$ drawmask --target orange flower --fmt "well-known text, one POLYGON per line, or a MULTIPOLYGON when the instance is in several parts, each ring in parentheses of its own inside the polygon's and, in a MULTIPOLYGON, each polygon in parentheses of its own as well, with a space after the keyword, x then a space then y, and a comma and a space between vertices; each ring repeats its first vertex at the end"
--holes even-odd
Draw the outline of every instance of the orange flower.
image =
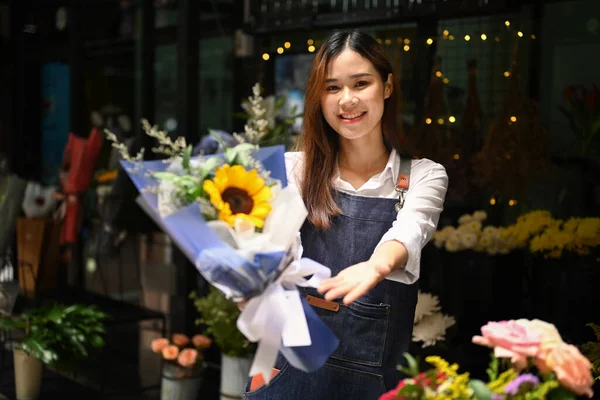
POLYGON ((190 340, 186 335, 182 334, 173 334, 172 338, 173 344, 177 345, 175 346, 183 347, 187 345, 190 341, 190 340))
POLYGON ((193 335, 192 342, 195 348, 200 349, 205 349, 209 348, 212 344, 212 340, 208 337, 204 335, 200 334, 198 334, 194 336, 193 335))
POLYGON ((198 359, 198 354, 197 350, 188 348, 183 350, 180 353, 177 360, 180 365, 184 367, 193 367, 196 363, 198 359))
POLYGON ((151 343, 151 350, 155 353, 161 353, 164 348, 169 345, 169 343, 168 339, 164 338, 156 338, 158 339, 154 339, 151 343))
POLYGON ((594 383, 591 373, 591 364, 589 360, 581 354, 577 347, 565 343, 561 343, 542 352, 536 362, 537 367, 543 372, 549 369, 553 371, 556 375, 557 379, 564 387, 578 395, 586 395, 591 399, 593 395, 592 387, 594 383))
POLYGON ((162 349, 162 355, 164 359, 169 360, 176 360, 179 354, 179 348, 176 346, 172 345, 168 345, 162 349))

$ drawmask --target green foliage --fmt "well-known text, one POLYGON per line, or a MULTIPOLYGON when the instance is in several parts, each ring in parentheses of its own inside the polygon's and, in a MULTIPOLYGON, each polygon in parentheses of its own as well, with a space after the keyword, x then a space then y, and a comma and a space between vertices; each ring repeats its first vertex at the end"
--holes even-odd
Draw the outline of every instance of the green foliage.
POLYGON ((23 339, 17 347, 46 364, 61 367, 69 367, 77 360, 88 357, 90 349, 101 349, 104 345, 103 333, 105 333, 104 322, 108 315, 98 310, 95 306, 73 305, 69 306, 53 305, 39 308, 22 314, 15 318, 4 316, 0 317, 0 329, 16 329, 23 330, 25 334, 23 339))
POLYGON ((196 325, 203 324, 207 326, 205 333, 213 337, 215 342, 223 354, 234 357, 244 357, 252 355, 255 348, 254 344, 247 340, 243 334, 237 328, 236 323, 240 312, 237 306, 233 301, 229 300, 217 289, 211 287, 209 294, 205 297, 199 298, 195 292, 190 293, 190 297, 194 302, 195 307, 201 315, 201 318, 196 321, 196 325))
POLYGON ((596 338, 596 342, 589 342, 585 343, 580 346, 582 354, 588 358, 592 364, 592 373, 596 380, 600 380, 600 326, 589 322, 586 326, 590 327, 593 331, 596 338))

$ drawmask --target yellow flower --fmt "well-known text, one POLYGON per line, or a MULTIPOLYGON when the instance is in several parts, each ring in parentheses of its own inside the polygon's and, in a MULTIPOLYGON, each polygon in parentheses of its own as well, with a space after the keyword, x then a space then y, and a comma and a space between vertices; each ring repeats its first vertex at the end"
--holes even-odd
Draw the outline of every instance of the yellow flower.
POLYGON ((270 201, 272 196, 271 190, 259 176, 256 170, 246 171, 244 167, 238 165, 232 166, 226 164, 216 170, 214 180, 206 180, 203 185, 203 189, 209 194, 211 202, 219 213, 219 219, 224 221, 233 227, 237 218, 244 219, 259 228, 263 228, 265 219, 271 211, 270 201))

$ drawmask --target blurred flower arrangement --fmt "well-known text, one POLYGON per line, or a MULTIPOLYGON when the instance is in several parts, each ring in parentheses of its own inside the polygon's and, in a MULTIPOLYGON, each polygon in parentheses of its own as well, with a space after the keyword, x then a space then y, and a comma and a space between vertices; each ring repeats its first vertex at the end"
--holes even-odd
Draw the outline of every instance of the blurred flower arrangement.
POLYGON ((418 294, 418 300, 415 312, 412 342, 423 342, 422 347, 434 346, 438 341, 444 341, 447 329, 453 326, 456 322, 454 317, 446 315, 440 312, 441 308, 437 296, 419 291, 418 294))
POLYGON ((575 134, 577 138, 579 155, 586 156, 594 143, 600 128, 600 89, 595 85, 588 89, 583 85, 570 85, 563 90, 563 99, 565 104, 558 107, 568 120, 571 129, 575 134))
POLYGON ((297 113, 297 107, 293 106, 290 111, 290 116, 283 117, 283 109, 286 102, 286 97, 276 97, 272 95, 262 98, 263 87, 257 82, 252 88, 252 96, 242 101, 241 106, 245 113, 235 114, 241 118, 247 119, 244 129, 244 135, 233 134, 237 137, 241 136, 246 142, 263 146, 268 145, 282 144, 289 145, 290 143, 292 127, 296 119, 302 116, 302 113, 297 113))
POLYGON ((151 343, 151 349, 155 354, 160 354, 163 360, 167 363, 178 368, 178 377, 182 378, 196 374, 200 370, 204 367, 204 351, 212 346, 212 340, 207 336, 200 334, 195 335, 191 339, 182 333, 172 334, 171 340, 164 338, 160 338, 154 339, 151 343))
POLYGON ((469 250, 487 253, 491 255, 502 254, 507 254, 516 249, 528 248, 531 253, 538 253, 551 258, 560 258, 564 251, 571 252, 581 255, 591 254, 592 249, 600 245, 600 218, 571 218, 566 221, 554 219, 549 211, 535 210, 520 216, 514 224, 504 227, 482 226, 488 215, 483 211, 477 211, 472 214, 465 214, 459 218, 457 227, 447 226, 436 232, 433 237, 434 246, 453 252, 469 250))
POLYGON ((397 387, 381 396, 378 400, 407 399, 470 399, 515 400, 538 399, 575 399, 579 396, 593 397, 592 387, 594 382, 590 371, 592 363, 574 346, 563 342, 561 337, 554 325, 540 320, 519 319, 499 322, 490 322, 481 328, 482 336, 473 336, 473 343, 492 348, 494 352, 487 372, 488 382, 470 378, 470 372, 458 373, 459 365, 450 363, 438 356, 430 356, 425 359, 433 368, 423 372, 419 371, 418 362, 409 355, 405 355, 409 365, 401 370, 411 377, 400 381, 397 387))

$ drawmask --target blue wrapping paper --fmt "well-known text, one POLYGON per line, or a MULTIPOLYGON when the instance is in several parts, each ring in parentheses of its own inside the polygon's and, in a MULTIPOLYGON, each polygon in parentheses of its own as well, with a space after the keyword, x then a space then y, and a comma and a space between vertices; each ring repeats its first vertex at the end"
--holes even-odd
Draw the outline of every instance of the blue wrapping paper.
MULTIPOLYGON (((241 256, 231 247, 222 241, 207 224, 198 204, 193 203, 183 207, 165 217, 159 216, 157 196, 143 190, 147 188, 158 185, 159 181, 146 172, 165 172, 170 165, 162 161, 143 161, 143 168, 137 168, 130 162, 122 161, 122 165, 140 192, 145 204, 145 210, 158 222, 191 262, 195 264, 199 271, 211 284, 225 292, 233 292, 238 299, 252 297, 261 293, 289 263, 289 252, 277 251, 255 254, 252 261, 241 256)), ((303 298, 302 303, 312 343, 310 346, 288 347, 281 346, 281 353, 290 360, 291 364, 306 372, 312 372, 320 368, 337 347, 339 342, 336 336, 319 318, 303 298)), ((271 178, 280 180, 283 187, 287 186, 283 145, 258 149, 256 157, 270 173, 271 178)), ((213 155, 219 158, 223 155, 213 155)))

